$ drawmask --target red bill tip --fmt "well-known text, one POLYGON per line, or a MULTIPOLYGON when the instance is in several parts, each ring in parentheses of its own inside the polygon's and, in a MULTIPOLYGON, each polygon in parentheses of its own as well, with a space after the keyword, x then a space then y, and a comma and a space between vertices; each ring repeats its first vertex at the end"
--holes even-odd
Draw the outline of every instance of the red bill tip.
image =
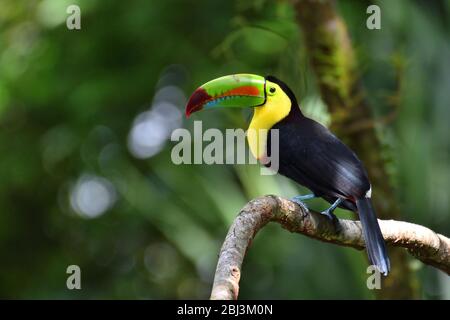
POLYGON ((200 87, 192 94, 187 104, 185 113, 187 118, 193 113, 202 109, 203 105, 212 98, 204 89, 200 87))

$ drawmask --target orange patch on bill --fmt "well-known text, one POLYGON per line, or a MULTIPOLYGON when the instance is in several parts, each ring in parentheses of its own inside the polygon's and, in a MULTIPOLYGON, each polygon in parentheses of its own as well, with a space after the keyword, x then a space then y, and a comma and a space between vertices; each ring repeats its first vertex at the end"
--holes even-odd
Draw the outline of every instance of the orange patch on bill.
POLYGON ((242 86, 230 90, 224 93, 223 96, 241 95, 244 96, 258 96, 259 94, 259 90, 257 87, 253 86, 242 86))

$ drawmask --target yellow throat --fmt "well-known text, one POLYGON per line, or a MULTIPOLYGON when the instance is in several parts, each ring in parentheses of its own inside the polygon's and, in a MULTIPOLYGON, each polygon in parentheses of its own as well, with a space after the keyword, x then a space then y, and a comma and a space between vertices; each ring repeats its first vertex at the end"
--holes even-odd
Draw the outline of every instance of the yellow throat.
POLYGON ((254 108, 254 114, 247 132, 247 138, 252 155, 259 160, 263 158, 266 154, 266 147, 268 134, 268 130, 287 116, 290 112, 292 103, 290 98, 286 94, 277 84, 266 80, 266 93, 267 97, 264 105, 254 108))

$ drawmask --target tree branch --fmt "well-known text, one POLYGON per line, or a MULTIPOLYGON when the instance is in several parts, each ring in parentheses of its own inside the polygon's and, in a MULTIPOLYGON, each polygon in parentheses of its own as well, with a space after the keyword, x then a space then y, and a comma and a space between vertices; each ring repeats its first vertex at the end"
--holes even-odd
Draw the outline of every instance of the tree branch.
MULTIPOLYGON (((291 201, 275 196, 264 196, 251 201, 242 209, 230 228, 220 252, 210 299, 217 300, 232 300, 238 297, 241 268, 245 255, 256 233, 270 221, 276 222, 289 231, 303 234, 309 237, 343 246, 353 247, 360 250, 364 249, 364 242, 360 222, 346 219, 338 219, 338 223, 335 224, 326 217, 317 212, 307 211, 291 201)), ((450 275, 450 239, 422 226, 406 222, 391 220, 379 220, 381 230, 388 245, 406 248, 409 253, 426 264, 434 266, 450 275)))

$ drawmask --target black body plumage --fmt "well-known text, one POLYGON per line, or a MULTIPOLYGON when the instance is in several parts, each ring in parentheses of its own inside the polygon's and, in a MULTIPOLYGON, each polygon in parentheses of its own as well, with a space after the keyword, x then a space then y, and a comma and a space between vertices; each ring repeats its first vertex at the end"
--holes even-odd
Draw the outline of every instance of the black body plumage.
MULTIPOLYGON (((355 153, 343 143, 325 127, 313 120, 304 116, 299 109, 296 99, 291 90, 281 81, 273 77, 268 77, 267 79, 278 84, 290 98, 292 104, 290 114, 271 128, 279 130, 279 173, 310 189, 315 195, 323 198, 332 204, 339 198, 344 199, 339 206, 352 211, 358 212, 361 221, 369 259, 372 264, 377 266, 380 271, 386 275, 389 271, 390 267, 385 245, 370 198, 371 186, 365 169, 355 153)), ((267 151, 271 150, 271 134, 268 134, 267 151)))

